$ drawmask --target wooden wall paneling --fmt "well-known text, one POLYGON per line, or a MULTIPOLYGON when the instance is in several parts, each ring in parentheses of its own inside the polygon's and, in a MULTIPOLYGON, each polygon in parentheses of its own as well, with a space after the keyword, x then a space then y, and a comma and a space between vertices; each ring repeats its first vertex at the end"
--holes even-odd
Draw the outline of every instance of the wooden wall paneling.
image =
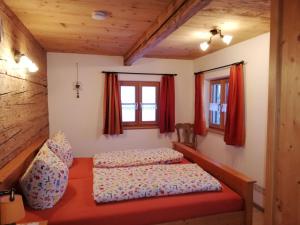
POLYGON ((5 60, 0 60, 0 152, 0 168, 15 157, 28 145, 36 138, 40 136, 49 136, 48 113, 46 63, 46 52, 39 44, 32 35, 4 3, 0 0, 0 14, 4 27, 4 36, 0 46, 0 58, 5 60), (23 70, 14 60, 14 50, 17 50, 25 54, 30 58, 38 65, 39 69, 38 73, 30 74, 23 70))
POLYGON ((267 225, 300 225, 299 213, 300 209, 300 187, 300 103, 300 13, 300 0, 294 0, 286 1, 282 0, 272 0, 271 29, 270 78, 269 103, 268 145, 267 152, 267 179, 266 194, 267 192, 265 223, 267 225))
POLYGON ((266 175, 266 187, 265 216, 265 224, 272 224, 273 220, 274 205, 273 202, 275 202, 275 191, 276 187, 274 181, 274 171, 276 170, 275 159, 275 154, 277 150, 278 144, 278 121, 280 98, 280 77, 281 77, 279 72, 281 67, 280 60, 279 48, 280 44, 280 35, 282 29, 278 28, 280 20, 280 1, 276 0, 273 0, 271 6, 271 25, 270 56, 269 81, 268 94, 268 129, 267 136, 266 175))
POLYGON ((3 167, 0 170, 0 190, 11 189, 9 188, 16 187, 19 180, 19 179, 27 169, 30 164, 38 151, 42 145, 43 145, 47 138, 47 136, 45 136, 41 135, 40 137, 34 140, 32 140, 32 143, 27 147, 22 150, 20 154, 19 154, 13 159, 3 167))

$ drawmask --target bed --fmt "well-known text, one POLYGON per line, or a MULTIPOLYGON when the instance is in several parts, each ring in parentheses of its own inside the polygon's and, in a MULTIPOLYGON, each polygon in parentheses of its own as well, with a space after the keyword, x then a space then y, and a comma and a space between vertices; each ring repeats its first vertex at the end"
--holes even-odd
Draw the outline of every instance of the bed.
MULTIPOLYGON (((74 164, 70 170, 69 183, 67 190, 62 199, 54 208, 40 211, 27 209, 25 221, 37 221, 48 220, 48 224, 59 224, 64 225, 75 224, 95 224, 110 225, 120 224, 120 220, 125 225, 147 225, 151 224, 168 225, 194 224, 205 225, 229 225, 252 225, 252 201, 253 181, 239 173, 227 167, 213 162, 194 150, 184 145, 174 142, 173 148, 182 153, 188 161, 196 163, 222 182, 223 191, 219 192, 194 193, 181 195, 133 200, 115 203, 96 204, 92 196, 92 181, 93 183, 92 170, 93 164, 91 158, 79 158, 75 159, 74 164)), ((0 171, 0 181, 1 189, 10 187, 14 184, 24 171, 34 156, 38 149, 44 142, 43 138, 40 138, 27 148, 23 152, 0 171)))

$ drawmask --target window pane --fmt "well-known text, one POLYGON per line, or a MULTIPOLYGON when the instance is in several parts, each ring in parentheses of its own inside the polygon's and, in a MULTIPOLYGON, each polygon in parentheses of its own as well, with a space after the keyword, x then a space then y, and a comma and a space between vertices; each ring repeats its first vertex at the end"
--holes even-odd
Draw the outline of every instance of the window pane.
POLYGON ((156 87, 147 86, 143 86, 142 89, 142 103, 156 103, 156 87))
POLYGON ((122 121, 125 122, 135 122, 135 103, 127 103, 123 104, 122 102, 122 121))
POLYGON ((135 114, 136 106, 135 101, 136 101, 135 97, 136 97, 135 91, 135 86, 121 86, 121 94, 122 112, 122 121, 125 122, 135 122, 136 118, 135 119, 136 113, 135 114))
POLYGON ((144 103, 142 105, 142 120, 143 122, 156 121, 156 104, 144 103))
POLYGON ((211 123, 215 125, 220 125, 221 119, 220 107, 221 97, 221 84, 219 83, 217 84, 213 84, 212 87, 212 94, 211 92, 212 98, 211 97, 212 101, 210 108, 211 112, 211 123))
POLYGON ((214 103, 220 103, 221 99, 221 84, 214 84, 213 87, 213 94, 212 98, 214 103))
POLYGON ((124 103, 135 103, 135 86, 121 86, 121 102, 124 103))

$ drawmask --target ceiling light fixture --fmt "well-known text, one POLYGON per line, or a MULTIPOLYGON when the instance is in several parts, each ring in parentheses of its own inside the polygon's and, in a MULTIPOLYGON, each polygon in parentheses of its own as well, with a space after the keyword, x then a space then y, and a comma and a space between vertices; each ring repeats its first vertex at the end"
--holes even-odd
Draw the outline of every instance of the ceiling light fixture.
POLYGON ((227 44, 228 46, 231 42, 233 37, 230 35, 224 35, 222 38, 223 42, 227 44))
POLYGON ((223 35, 220 29, 216 28, 215 28, 211 30, 210 29, 211 36, 209 40, 209 41, 202 42, 200 45, 201 50, 206 51, 209 47, 212 41, 212 39, 214 36, 219 34, 220 38, 222 38, 223 42, 228 45, 231 43, 233 37, 230 35, 223 35))
POLYGON ((108 18, 109 17, 109 13, 106 11, 101 10, 97 10, 93 12, 92 13, 92 18, 96 20, 104 20, 108 18))
POLYGON ((203 41, 200 45, 200 48, 204 51, 205 51, 209 48, 209 44, 206 40, 204 43, 203 41))

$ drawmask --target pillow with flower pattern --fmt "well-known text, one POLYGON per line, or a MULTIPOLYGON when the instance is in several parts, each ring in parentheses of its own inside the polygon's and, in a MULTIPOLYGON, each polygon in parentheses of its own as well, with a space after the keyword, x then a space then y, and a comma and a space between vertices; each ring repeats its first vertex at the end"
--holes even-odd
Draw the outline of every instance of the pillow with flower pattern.
POLYGON ((70 168, 73 162, 73 154, 71 146, 68 140, 65 136, 63 132, 59 131, 53 137, 47 141, 47 144, 50 150, 56 154, 66 165, 70 168))
POLYGON ((69 172, 67 167, 53 152, 49 150, 45 143, 37 155, 32 162, 22 177, 21 177, 19 182, 24 195, 27 201, 29 206, 35 209, 41 209, 52 208, 62 197, 67 187, 68 182, 68 178, 69 172))

